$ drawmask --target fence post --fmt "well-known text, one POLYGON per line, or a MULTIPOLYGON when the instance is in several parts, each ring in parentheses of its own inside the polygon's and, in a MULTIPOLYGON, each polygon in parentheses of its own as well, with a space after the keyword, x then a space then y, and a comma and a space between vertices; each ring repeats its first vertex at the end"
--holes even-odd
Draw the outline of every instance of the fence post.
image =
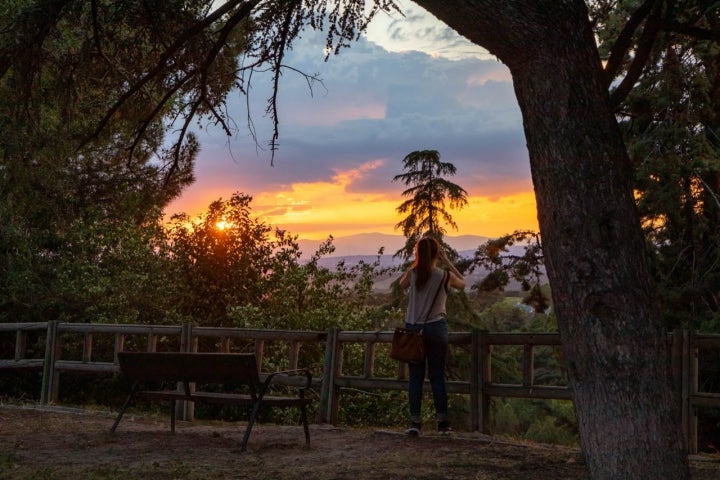
POLYGON ((151 333, 149 333, 147 339, 147 347, 146 351, 149 352, 156 352, 157 348, 157 345, 158 335, 151 333))
POLYGON ((57 330, 57 320, 47 321, 46 341, 41 390, 41 405, 46 405, 52 397, 52 395, 55 372, 54 366, 56 347, 55 349, 57 330))
POLYGON ((478 361, 479 369, 479 421, 480 433, 486 434, 490 433, 490 397, 485 392, 485 385, 492 381, 491 374, 491 347, 488 343, 487 335, 481 332, 480 336, 479 363, 478 361))
POLYGON ((14 358, 16 362, 21 360, 25 358, 27 353, 27 333, 23 330, 16 330, 16 336, 15 351, 14 358))
POLYGON ((181 327, 181 334, 179 352, 192 352, 192 324, 188 322, 184 322, 181 327))
POLYGON ((300 345, 299 341, 294 340, 290 342, 289 355, 289 364, 288 368, 293 370, 298 368, 298 364, 300 345))
POLYGON ((264 340, 260 339, 255 341, 255 345, 254 350, 258 367, 261 371, 263 369, 264 349, 265 344, 264 340))
POLYGON ((688 337, 688 359, 689 363, 687 371, 688 379, 687 411, 688 413, 688 441, 689 453, 693 454, 697 454, 698 450, 698 426, 697 407, 691 402, 691 397, 698 392, 699 366, 698 355, 699 357, 699 348, 694 345, 693 338, 696 332, 690 331, 688 337))
POLYGON ((523 386, 528 387, 532 387, 534 384, 534 345, 530 344, 524 344, 523 347, 523 362, 522 366, 523 386))
MULTIPOLYGON (((176 418, 187 421, 191 421, 194 420, 194 402, 182 400, 184 401, 176 402, 175 408, 176 418)), ((180 344, 180 352, 192 352, 192 324, 188 322, 182 324, 180 344)), ((178 383, 177 387, 179 390, 183 389, 182 383, 178 383)))
POLYGON ((688 450, 688 434, 684 420, 683 409, 684 409, 683 390, 683 363, 684 339, 683 329, 679 327, 672 332, 670 347, 670 367, 673 389, 673 393, 679 412, 679 416, 678 420, 681 426, 683 448, 686 453, 688 450))
POLYGON ((84 334, 83 345, 82 362, 92 362, 93 344, 93 334, 89 332, 84 334))
POLYGON ((119 362, 118 357, 118 353, 124 351, 125 347, 125 335, 118 331, 115 335, 114 344, 114 362, 117 363, 119 362))
POLYGON ((366 341, 365 344, 364 360, 363 369, 363 378, 371 378, 373 375, 375 360, 375 349, 376 343, 373 341, 366 341))
POLYGON ((480 390, 481 381, 482 381, 480 373, 482 371, 481 364, 481 357, 479 353, 480 349, 480 337, 482 334, 479 329, 473 328, 471 332, 471 363, 470 367, 471 371, 470 376, 470 425, 471 431, 478 431, 480 428, 480 420, 482 415, 481 411, 480 390))
POLYGON ((318 419, 319 423, 331 423, 333 418, 333 413, 335 406, 333 405, 335 397, 334 390, 335 390, 334 381, 336 373, 337 360, 336 362, 338 335, 339 329, 336 327, 330 327, 327 332, 327 339, 324 362, 318 413, 318 419))

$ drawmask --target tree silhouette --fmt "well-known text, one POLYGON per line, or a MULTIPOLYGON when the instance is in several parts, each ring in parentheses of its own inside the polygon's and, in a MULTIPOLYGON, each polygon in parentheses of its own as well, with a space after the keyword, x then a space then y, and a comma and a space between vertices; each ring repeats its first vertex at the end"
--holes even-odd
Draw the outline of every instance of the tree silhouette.
POLYGON ((456 257, 456 253, 443 242, 443 237, 446 232, 444 225, 448 225, 457 231, 457 225, 447 209, 467 207, 467 192, 460 186, 447 180, 443 176, 456 175, 456 168, 452 163, 440 161, 440 153, 435 150, 422 150, 412 152, 403 159, 405 173, 394 176, 393 182, 401 181, 409 187, 401 193, 408 198, 395 210, 400 214, 406 214, 406 217, 395 225, 395 229, 400 229, 407 240, 405 246, 394 255, 408 259, 412 256, 415 243, 424 235, 433 236, 456 257))

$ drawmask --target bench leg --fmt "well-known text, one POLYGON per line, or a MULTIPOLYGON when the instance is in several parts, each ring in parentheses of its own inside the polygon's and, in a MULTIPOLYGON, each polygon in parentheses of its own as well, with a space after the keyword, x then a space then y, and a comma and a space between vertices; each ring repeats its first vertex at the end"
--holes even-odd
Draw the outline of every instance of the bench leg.
POLYGON ((302 421, 305 437, 306 445, 309 446, 310 444, 310 435, 308 421, 306 404, 302 404, 300 407, 301 421, 302 421))
POLYGON ((171 432, 174 433, 175 432, 176 414, 176 401, 171 399, 170 404, 170 410, 171 428, 171 432))
POLYGON ((132 395, 128 395, 125 400, 119 411, 117 416, 110 430, 110 433, 114 433, 126 409, 129 405, 132 399, 132 395))
POLYGON ((241 448, 241 452, 245 451, 247 443, 259 409, 259 402, 256 402, 253 406, 250 413, 248 418, 248 422, 243 438, 241 448))

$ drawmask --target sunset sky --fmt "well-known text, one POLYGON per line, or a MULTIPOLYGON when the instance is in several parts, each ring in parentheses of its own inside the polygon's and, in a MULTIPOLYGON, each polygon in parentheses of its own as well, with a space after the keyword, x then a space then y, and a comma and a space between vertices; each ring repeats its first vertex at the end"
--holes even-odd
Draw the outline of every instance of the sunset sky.
POLYGON ((521 119, 508 69, 482 49, 468 42, 410 2, 403 2, 406 18, 382 16, 372 25, 367 37, 324 62, 324 34, 304 33, 284 62, 308 74, 319 74, 323 84, 314 84, 311 91, 305 78, 289 69, 282 77, 279 96, 280 137, 273 167, 267 145, 271 137, 271 120, 265 115, 266 101, 270 94, 268 77, 254 76, 249 102, 259 147, 248 132, 246 98, 238 93, 230 94, 229 111, 235 123, 234 135, 228 138, 218 126, 196 131, 201 145, 196 167, 196 182, 165 210, 169 214, 183 212, 194 215, 204 212, 211 202, 240 191, 253 197, 253 214, 268 223, 310 240, 372 232, 402 234, 393 227, 400 219, 395 210, 405 199, 400 193, 407 187, 391 179, 402 172, 402 159, 413 150, 438 150, 442 160, 454 164, 458 175, 447 178, 464 188, 469 194, 469 206, 459 211, 450 211, 460 230, 447 232, 451 235, 479 235, 493 237, 519 229, 537 229, 536 210, 521 119))

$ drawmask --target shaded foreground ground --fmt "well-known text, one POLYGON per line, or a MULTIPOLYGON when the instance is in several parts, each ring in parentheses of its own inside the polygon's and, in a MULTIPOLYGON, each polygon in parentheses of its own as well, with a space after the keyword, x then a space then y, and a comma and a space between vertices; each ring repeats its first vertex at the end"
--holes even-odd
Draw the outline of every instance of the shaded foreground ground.
MULTIPOLYGON (((448 438, 429 435, 414 439, 388 432, 311 425, 311 447, 305 447, 301 427, 258 425, 254 428, 246 452, 239 452, 238 446, 245 424, 203 421, 179 422, 176 434, 170 434, 168 417, 126 415, 114 436, 108 433, 114 417, 111 412, 94 412, 66 409, 46 409, 0 405, 0 480, 59 479, 301 479, 305 480, 348 479, 356 480, 431 479, 555 480, 588 478, 579 451, 572 448, 532 444, 511 443, 467 432, 459 432, 448 438)), ((707 480, 720 478, 720 456, 704 456, 691 458, 694 479, 707 480)))

